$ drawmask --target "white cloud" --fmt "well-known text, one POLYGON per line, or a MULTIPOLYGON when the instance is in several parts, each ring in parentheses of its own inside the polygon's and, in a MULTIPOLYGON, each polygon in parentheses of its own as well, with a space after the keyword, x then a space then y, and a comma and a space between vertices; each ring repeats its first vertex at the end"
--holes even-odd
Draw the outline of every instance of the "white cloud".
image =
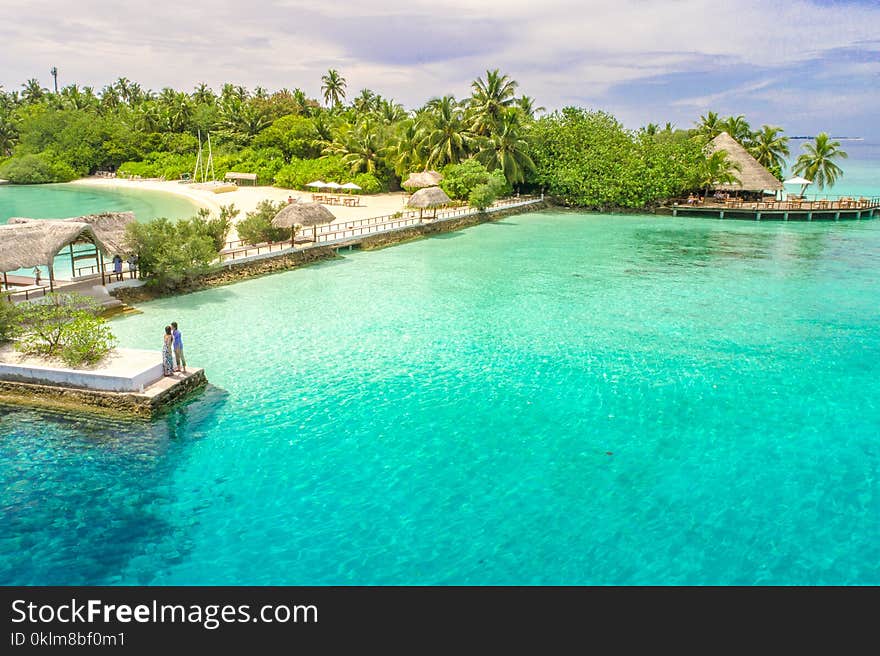
MULTIPOLYGON (((551 109, 572 102, 602 105, 611 91, 623 83, 649 83, 659 76, 677 73, 701 73, 715 68, 738 71, 732 88, 700 95, 684 90, 677 106, 697 107, 721 100, 732 102, 763 90, 775 70, 824 59, 849 49, 876 56, 880 49, 875 27, 880 23, 880 5, 819 5, 807 0, 720 3, 715 0, 545 0, 539 3, 528 0, 386 0, 382 2, 250 1, 217 0, 201 4, 154 0, 147 4, 83 0, 74 4, 53 0, 33 0, 5 13, 0 29, 0 83, 14 89, 31 76, 48 83, 48 68, 58 65, 62 83, 74 81, 99 87, 123 75, 154 89, 166 86, 190 88, 202 80, 216 87, 224 81, 267 88, 300 87, 317 97, 322 73, 331 66, 342 70, 352 92, 367 86, 413 106, 436 94, 452 92, 459 96, 469 93, 469 82, 487 68, 499 67, 520 81, 523 89, 551 109)), ((853 80, 876 75, 877 61, 850 63, 853 80)), ((637 107, 624 107, 624 113, 640 116, 637 107)))

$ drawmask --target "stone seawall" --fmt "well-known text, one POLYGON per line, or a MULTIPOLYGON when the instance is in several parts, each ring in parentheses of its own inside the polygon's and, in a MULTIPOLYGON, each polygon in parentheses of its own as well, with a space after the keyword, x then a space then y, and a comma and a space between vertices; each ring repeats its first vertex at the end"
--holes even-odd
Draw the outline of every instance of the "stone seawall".
POLYGON ((509 216, 544 210, 551 206, 548 202, 542 202, 499 210, 489 213, 479 213, 411 227, 395 231, 359 238, 359 248, 363 250, 374 250, 434 235, 456 231, 481 224, 500 220, 509 216))
POLYGON ((203 370, 196 370, 186 378, 178 381, 173 385, 156 394, 147 394, 103 391, 0 380, 0 403, 37 407, 60 411, 66 411, 96 413, 119 417, 150 419, 165 408, 203 387, 208 383, 203 370))

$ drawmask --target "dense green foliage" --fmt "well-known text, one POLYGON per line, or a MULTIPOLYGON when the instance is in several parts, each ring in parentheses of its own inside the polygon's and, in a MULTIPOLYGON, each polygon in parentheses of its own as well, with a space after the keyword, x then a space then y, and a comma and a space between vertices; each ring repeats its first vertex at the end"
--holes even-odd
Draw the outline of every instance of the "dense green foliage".
POLYGON ((11 338, 13 335, 17 326, 17 317, 15 305, 8 301, 4 298, 0 298, 0 343, 11 338))
POLYGON ((453 199, 468 199, 472 191, 480 185, 489 185, 496 198, 509 194, 512 189, 500 169, 491 172, 480 162, 475 159, 469 159, 459 164, 449 165, 442 170, 443 177, 439 186, 453 199))
POLYGON ((590 112, 575 108, 567 108, 536 121, 533 129, 534 157, 537 168, 536 179, 551 194, 567 204, 599 209, 625 208, 642 208, 692 189, 697 182, 700 162, 705 159, 701 140, 691 138, 687 132, 633 133, 627 130, 612 116, 603 112, 590 112))
POLYGON ((127 245, 138 258, 138 266, 142 275, 147 278, 149 284, 164 290, 172 290, 185 287, 192 279, 208 270, 226 239, 225 231, 233 214, 227 209, 225 215, 217 219, 210 219, 203 214, 177 221, 161 218, 145 223, 132 223, 127 226, 127 245))
MULTIPOLYGON (((544 110, 531 97, 519 94, 519 83, 496 69, 473 81, 468 97, 438 96, 409 112, 397 102, 365 88, 349 99, 347 79, 336 69, 321 77, 322 104, 299 89, 271 92, 225 84, 218 93, 201 83, 189 93, 168 88, 155 93, 124 77, 98 91, 72 84, 53 94, 31 79, 18 91, 0 91, 0 162, 0 177, 30 183, 67 180, 99 170, 118 170, 122 175, 176 179, 194 174, 199 134, 212 136, 213 177, 221 178, 229 171, 256 173, 259 183, 301 189, 316 179, 341 183, 353 181, 367 193, 394 190, 409 173, 452 166, 476 160, 490 172, 501 171, 511 188, 537 191, 543 187, 568 203, 593 207, 644 207, 697 186, 701 147, 725 129, 778 177, 783 176, 789 141, 780 128, 767 125, 754 132, 743 115, 722 118, 709 111, 692 130, 677 130, 668 123, 663 130, 653 123, 636 132, 626 130, 611 115, 570 108, 536 120, 535 114, 544 110)), ((840 177, 823 165, 825 185, 840 177)), ((477 184, 456 190, 456 197, 467 198, 477 184)))
POLYGON ((244 243, 253 244, 281 241, 290 238, 290 229, 275 228, 272 224, 272 219, 287 205, 283 201, 276 203, 270 200, 264 200, 259 203, 255 211, 247 213, 245 218, 237 223, 237 231, 240 238, 244 243))
POLYGON ((45 299, 17 305, 14 310, 17 325, 15 333, 17 339, 16 348, 26 354, 59 357, 70 367, 94 364, 99 361, 114 347, 116 342, 105 320, 99 316, 100 305, 90 297, 70 293, 47 294, 45 299))

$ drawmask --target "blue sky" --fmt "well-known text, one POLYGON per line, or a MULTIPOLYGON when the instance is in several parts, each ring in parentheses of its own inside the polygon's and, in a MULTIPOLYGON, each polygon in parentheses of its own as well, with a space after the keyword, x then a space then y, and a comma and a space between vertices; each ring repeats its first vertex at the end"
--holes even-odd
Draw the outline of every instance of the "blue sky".
POLYGON ((519 81, 523 90, 549 109, 574 104, 612 111, 633 128, 650 121, 687 126, 708 110, 745 114, 754 125, 769 123, 784 126, 789 134, 813 134, 823 129, 836 134, 880 137, 877 115, 880 101, 880 1, 793 0, 784 2, 747 0, 725 3, 707 0, 617 0, 613 2, 558 0, 423 0, 391 1, 213 0, 200 7, 174 0, 151 0, 150 4, 81 0, 74 4, 55 0, 31 0, 6 13, 0 27, 0 83, 7 89, 18 88, 27 78, 36 77, 49 86, 49 67, 58 66, 62 84, 73 82, 100 87, 122 75, 155 89, 167 86, 189 89, 202 80, 215 87, 225 81, 268 88, 299 87, 318 97, 322 72, 337 67, 348 80, 350 95, 367 86, 412 107, 433 96, 450 92, 460 97, 469 93, 469 82, 487 68, 500 68, 519 81))

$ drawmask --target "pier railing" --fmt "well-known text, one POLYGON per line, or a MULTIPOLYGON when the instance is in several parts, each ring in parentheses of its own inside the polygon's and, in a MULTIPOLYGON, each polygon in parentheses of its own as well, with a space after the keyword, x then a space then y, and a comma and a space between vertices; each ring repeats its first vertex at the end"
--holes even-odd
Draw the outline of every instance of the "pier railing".
POLYGON ((710 197, 700 200, 690 198, 673 199, 672 207, 682 208, 731 209, 737 209, 769 211, 846 211, 872 209, 880 207, 880 196, 868 197, 857 197, 841 195, 821 194, 815 194, 806 196, 790 196, 783 200, 767 197, 762 200, 745 200, 734 198, 721 199, 710 197))
MULTIPOLYGON (((390 214, 304 228, 293 243, 289 240, 251 245, 246 245, 240 240, 229 241, 219 257, 221 263, 295 250, 336 244, 360 237, 395 231, 424 224, 428 221, 434 223, 476 214, 480 211, 469 206, 461 206, 435 210, 403 210, 390 214)), ((516 206, 532 204, 540 201, 541 197, 529 196, 520 196, 498 200, 485 211, 489 213, 516 206)))

